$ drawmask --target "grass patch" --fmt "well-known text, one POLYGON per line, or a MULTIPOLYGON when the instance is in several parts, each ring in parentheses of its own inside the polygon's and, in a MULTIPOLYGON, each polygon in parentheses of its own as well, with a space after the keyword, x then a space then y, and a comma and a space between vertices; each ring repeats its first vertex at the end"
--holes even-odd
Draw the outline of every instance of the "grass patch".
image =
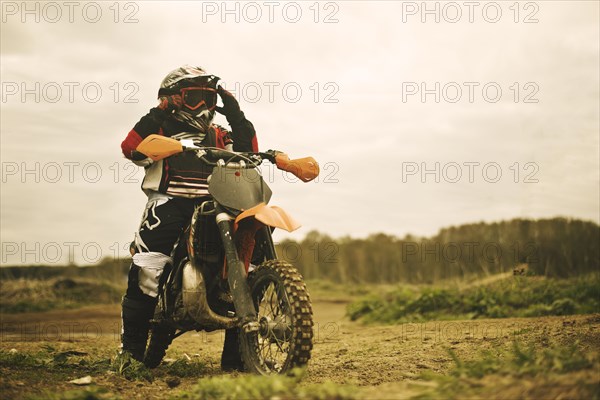
POLYGON ((504 386, 497 386, 494 396, 503 397, 502 391, 516 395, 514 391, 519 384, 525 380, 537 381, 541 388, 543 381, 552 386, 552 382, 566 382, 566 386, 571 386, 579 393, 586 393, 576 397, 595 399, 600 398, 600 389, 598 385, 583 384, 569 378, 570 374, 586 371, 593 373, 598 370, 600 361, 597 353, 591 354, 585 354, 577 342, 569 345, 558 345, 542 348, 531 345, 526 346, 514 341, 510 350, 487 350, 482 352, 473 360, 462 360, 451 350, 447 350, 454 362, 452 369, 445 375, 428 372, 421 374, 422 379, 435 382, 439 385, 432 391, 414 397, 418 399, 484 397, 482 391, 495 388, 489 382, 504 382, 504 386))
POLYGON ((524 346, 515 341, 510 351, 506 352, 483 351, 478 359, 464 362, 459 359, 453 351, 449 350, 450 355, 456 364, 450 374, 455 377, 481 378, 486 375, 495 373, 504 375, 525 376, 536 376, 540 374, 554 373, 563 374, 593 367, 593 359, 582 352, 578 342, 565 346, 557 346, 539 349, 532 345, 524 346))
MULTIPOLYGON (((200 360, 180 359, 151 371, 141 363, 132 358, 128 352, 122 353, 116 352, 112 358, 97 356, 92 356, 87 353, 75 350, 59 351, 51 345, 44 345, 41 350, 33 352, 22 352, 14 350, 0 350, 0 369, 5 368, 15 371, 19 371, 25 376, 34 376, 43 380, 50 375, 52 380, 67 381, 87 375, 96 376, 116 375, 130 381, 139 381, 141 385, 166 376, 174 376, 180 378, 202 377, 206 371, 206 364, 200 360)), ((52 397, 50 392, 45 398, 52 397)))
POLYGON ((203 379, 190 390, 178 394, 177 398, 190 399, 222 399, 231 400, 264 399, 323 399, 349 400, 358 398, 356 388, 346 385, 342 386, 331 382, 321 384, 299 385, 303 375, 303 370, 295 369, 290 376, 278 375, 265 376, 251 375, 243 375, 236 377, 226 376, 203 379))
POLYGON ((456 288, 425 287, 421 289, 398 288, 383 294, 371 294, 348 305, 347 314, 352 320, 361 320, 367 323, 401 323, 433 319, 480 318, 534 317, 541 316, 583 314, 600 312, 600 275, 566 279, 551 279, 517 276, 485 286, 473 287, 462 291, 456 288))
POLYGON ((185 359, 179 359, 171 363, 166 366, 166 372, 168 375, 175 376, 180 378, 191 377, 200 377, 205 373, 206 369, 206 364, 201 361, 189 361, 185 359))
POLYGON ((92 385, 83 389, 76 389, 58 393, 55 393, 47 391, 41 395, 34 395, 26 397, 29 400, 100 400, 109 399, 113 400, 117 399, 121 399, 121 397, 111 393, 108 389, 92 385))
POLYGON ((87 353, 76 351, 64 351, 58 352, 52 346, 46 345, 43 350, 34 353, 30 353, 0 350, 0 367, 6 367, 11 369, 30 370, 42 370, 46 372, 61 373, 69 373, 73 372, 90 374, 107 371, 111 363, 110 359, 94 357, 89 357, 87 353))
POLYGON ((5 350, 0 350, 0 367, 4 367, 17 368, 21 369, 24 368, 34 368, 44 366, 45 363, 39 358, 33 355, 26 353, 3 351, 5 350))
POLYGON ((55 309, 66 309, 95 304, 106 304, 119 303, 125 289, 106 281, 81 278, 58 278, 47 280, 34 280, 20 279, 2 281, 0 295, 0 310, 5 313, 40 312, 55 309))
POLYGON ((112 360, 110 367, 112 371, 128 380, 144 380, 149 382, 153 382, 153 376, 150 370, 142 363, 132 358, 130 352, 117 352, 116 356, 112 360))

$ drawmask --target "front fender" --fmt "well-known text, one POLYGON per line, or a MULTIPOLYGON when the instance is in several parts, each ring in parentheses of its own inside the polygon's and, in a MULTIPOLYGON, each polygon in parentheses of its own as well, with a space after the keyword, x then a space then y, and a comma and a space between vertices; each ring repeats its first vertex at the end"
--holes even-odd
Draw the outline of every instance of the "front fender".
POLYGON ((301 227, 301 225, 292 218, 286 211, 279 207, 275 206, 269 206, 264 203, 259 203, 259 204, 239 214, 235 220, 235 226, 237 227, 238 223, 244 219, 251 217, 253 217, 258 221, 266 225, 286 230, 286 231, 291 232, 301 227))

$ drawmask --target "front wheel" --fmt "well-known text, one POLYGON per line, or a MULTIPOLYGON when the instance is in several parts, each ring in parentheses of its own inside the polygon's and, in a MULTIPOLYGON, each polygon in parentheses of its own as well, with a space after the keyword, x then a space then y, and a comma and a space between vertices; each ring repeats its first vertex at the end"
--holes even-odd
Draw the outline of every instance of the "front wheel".
POLYGON ((166 354, 166 351, 171 343, 175 334, 175 329, 169 326, 165 323, 157 323, 151 328, 150 339, 143 361, 144 365, 149 368, 155 368, 159 365, 166 354))
POLYGON ((305 366, 310 358, 312 348, 313 330, 312 309, 308 293, 302 277, 295 268, 285 261, 277 260, 271 260, 262 264, 254 271, 249 279, 249 285, 253 301, 258 314, 259 330, 247 333, 240 332, 240 351, 247 371, 261 374, 284 373, 295 367, 305 366))

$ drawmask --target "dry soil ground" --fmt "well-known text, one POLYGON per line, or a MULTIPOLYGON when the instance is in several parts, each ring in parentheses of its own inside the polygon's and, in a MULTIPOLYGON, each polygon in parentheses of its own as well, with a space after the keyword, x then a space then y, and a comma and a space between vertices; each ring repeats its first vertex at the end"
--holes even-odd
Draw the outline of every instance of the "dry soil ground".
MULTIPOLYGON (((543 345, 577 343, 587 352, 597 352, 600 347, 600 315, 515 319, 506 319, 416 323, 391 326, 364 326, 344 318, 346 304, 340 302, 314 301, 315 323, 315 346, 305 381, 315 383, 329 381, 357 386, 359 394, 367 398, 407 398, 430 391, 436 383, 420 379, 419 375, 424 371, 447 372, 454 364, 447 349, 452 349, 462 359, 474 358, 484 349, 510 348, 515 338, 527 343, 537 343, 543 345)), ((50 345, 57 351, 78 351, 93 359, 107 359, 114 355, 119 343, 119 306, 90 306, 82 309, 41 313, 2 315, 0 348, 5 351, 20 352, 37 352, 50 345)), ((479 380, 475 383, 488 398, 578 398, 580 385, 599 387, 599 371, 589 370, 555 378, 515 379, 510 377, 479 380)), ((0 369, 0 395, 1 399, 20 398, 52 392, 59 392, 76 388, 69 380, 82 377, 75 370, 66 374, 38 368, 32 370, 5 366, 0 369)), ((142 381, 129 381, 105 371, 92 377, 95 384, 104 387, 124 398, 138 398, 149 399, 170 397, 196 383, 201 376, 182 378, 180 385, 172 389, 167 386, 165 374, 160 374, 161 365, 152 384, 142 381)), ((197 357, 206 364, 204 376, 220 376, 219 359, 223 336, 219 333, 187 333, 174 341, 167 355, 171 358, 197 357)))

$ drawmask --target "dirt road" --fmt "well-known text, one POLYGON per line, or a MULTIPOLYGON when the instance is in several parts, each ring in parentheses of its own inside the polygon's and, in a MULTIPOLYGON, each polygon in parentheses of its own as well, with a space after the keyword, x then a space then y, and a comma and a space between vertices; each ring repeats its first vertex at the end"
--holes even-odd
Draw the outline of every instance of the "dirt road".
MULTIPOLYGON (((577 343, 584 351, 597 352, 600 347, 600 315, 560 317, 431 322, 386 326, 366 326, 344 319, 346 303, 315 301, 314 305, 315 333, 315 344, 305 383, 331 382, 357 385, 361 395, 368 398, 408 398, 430 389, 434 383, 420 379, 419 375, 425 371, 445 373, 454 364, 447 350, 452 349, 459 358, 470 359, 485 349, 498 350, 510 347, 514 340, 541 345, 577 343)), ((119 306, 96 306, 82 309, 41 313, 2 315, 0 349, 15 353, 36 352, 50 345, 57 351, 73 350, 87 353, 90 358, 108 359, 113 355, 119 344, 119 306)), ((5 367, 1 368, 0 386, 2 398, 21 398, 27 395, 76 388, 67 381, 78 378, 77 371, 69 373, 31 369, 5 367)), ((131 382, 109 373, 102 373, 92 377, 95 383, 127 398, 165 398, 194 384, 200 377, 182 378, 178 388, 169 389, 158 367, 157 379, 152 383, 135 381, 131 382)), ((219 363, 223 334, 188 333, 175 340, 167 355, 170 359, 187 356, 202 360, 206 365, 205 376, 221 375, 219 363)), ((543 392, 536 392, 545 382, 530 382, 525 379, 519 381, 521 386, 513 395, 528 393, 530 398, 549 398, 564 394, 565 388, 549 382, 543 392)), ((516 390, 514 381, 489 383, 500 386, 499 390, 510 398, 511 390, 516 390)), ((592 373, 577 378, 598 385, 598 376, 592 373)))

